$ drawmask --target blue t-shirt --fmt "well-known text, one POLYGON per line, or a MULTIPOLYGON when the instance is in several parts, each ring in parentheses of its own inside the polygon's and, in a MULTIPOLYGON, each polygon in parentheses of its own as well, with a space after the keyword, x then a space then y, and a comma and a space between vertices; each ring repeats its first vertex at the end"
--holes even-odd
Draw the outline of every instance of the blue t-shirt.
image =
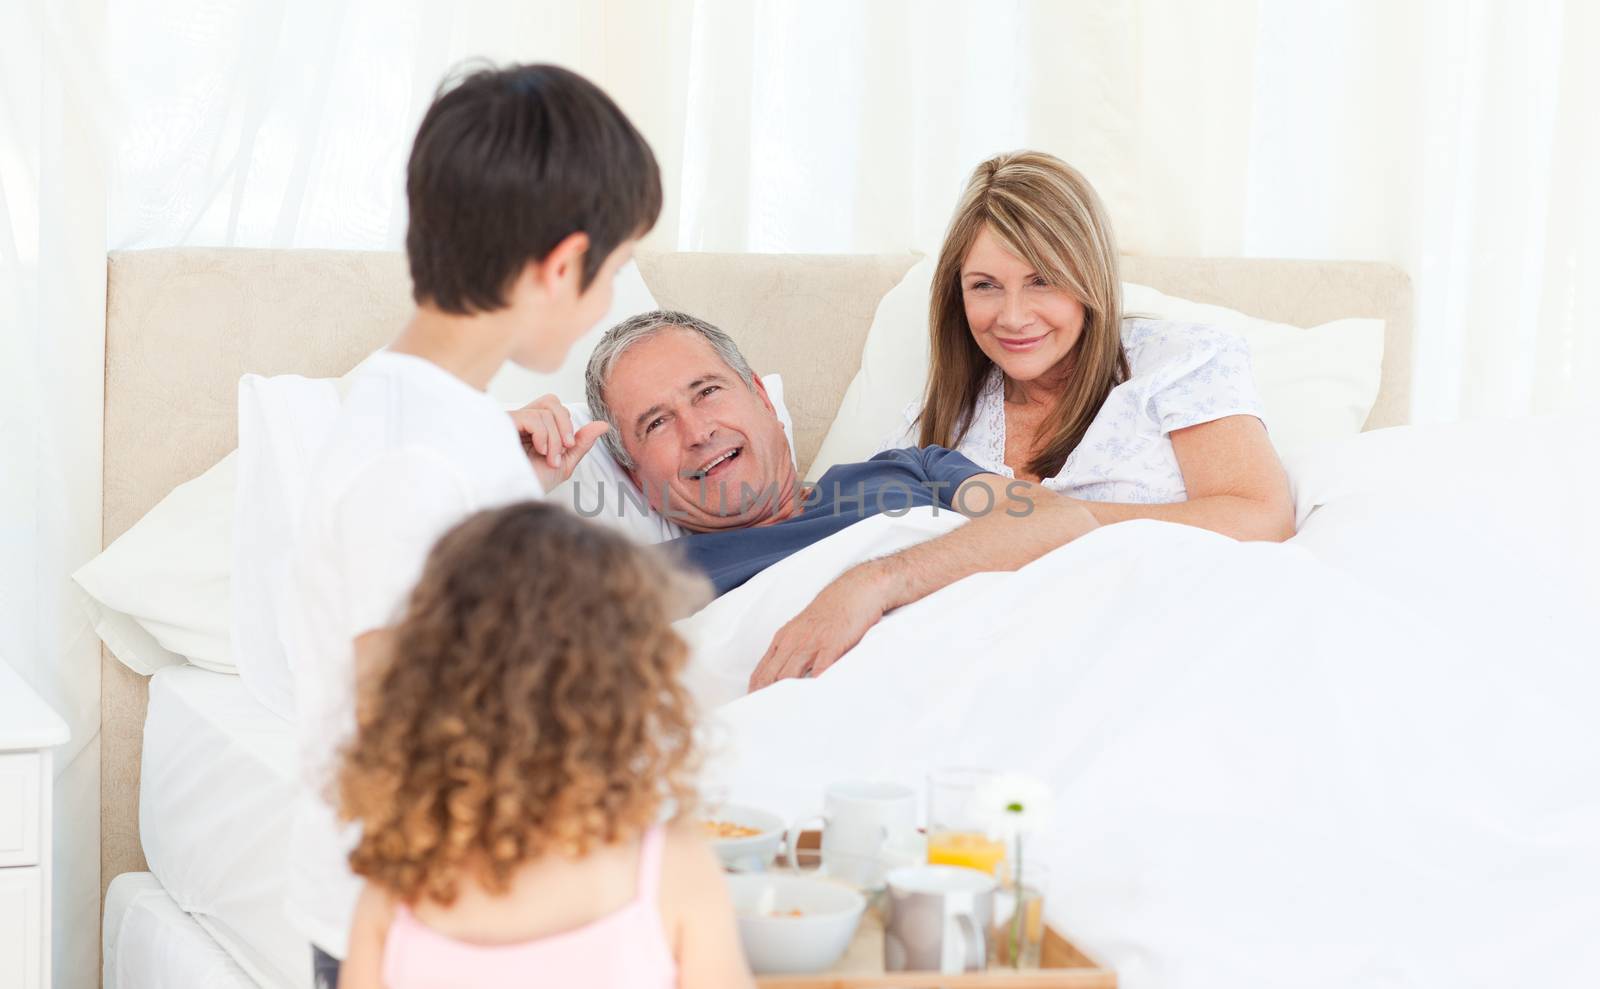
POLYGON ((987 472, 959 453, 937 446, 886 450, 863 462, 840 465, 825 472, 802 502, 801 513, 776 524, 685 535, 669 543, 684 562, 700 570, 713 581, 716 594, 720 596, 785 558, 865 518, 885 512, 900 513, 913 507, 939 506, 951 509, 956 490, 971 476, 987 472))

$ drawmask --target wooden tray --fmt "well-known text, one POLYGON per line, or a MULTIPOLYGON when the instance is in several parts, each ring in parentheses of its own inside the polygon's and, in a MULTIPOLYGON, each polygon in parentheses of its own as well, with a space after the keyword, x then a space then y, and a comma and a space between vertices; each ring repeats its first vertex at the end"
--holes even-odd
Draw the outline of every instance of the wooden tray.
POLYGON ((822 974, 757 976, 756 983, 760 989, 1116 989, 1115 972, 1098 966, 1053 928, 1046 927, 1040 968, 1019 970, 1004 968, 954 975, 923 972, 884 972, 883 967, 883 929, 880 914, 873 905, 864 914, 855 938, 834 970, 822 974))

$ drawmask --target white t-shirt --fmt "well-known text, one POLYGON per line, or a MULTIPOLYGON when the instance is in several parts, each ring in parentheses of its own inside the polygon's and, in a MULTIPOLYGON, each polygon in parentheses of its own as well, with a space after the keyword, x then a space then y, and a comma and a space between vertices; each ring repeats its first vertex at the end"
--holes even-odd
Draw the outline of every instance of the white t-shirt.
POLYGON ((338 823, 330 793, 338 755, 354 731, 353 639, 368 631, 392 625, 400 616, 432 546, 443 533, 476 511, 542 496, 541 488, 510 417, 492 399, 426 359, 384 351, 371 358, 352 378, 338 417, 310 472, 293 559, 297 606, 287 629, 303 780, 292 831, 288 903, 291 918, 311 943, 342 959, 361 881, 348 870, 347 857, 358 831, 338 823))
MULTIPOLYGON (((1043 486, 1085 500, 1127 503, 1172 503, 1187 500, 1186 487, 1168 434, 1172 431, 1233 415, 1246 414, 1265 420, 1253 379, 1248 344, 1238 335, 1209 326, 1132 318, 1123 324, 1123 343, 1132 377, 1112 390, 1080 442, 1055 476, 1043 479, 1043 486)), ((995 366, 986 381, 974 409, 971 425, 956 450, 980 466, 1011 479, 1015 474, 1005 463, 1004 374, 995 366)), ((914 424, 921 402, 906 406, 903 428, 884 442, 882 449, 915 445, 919 436, 914 424)))

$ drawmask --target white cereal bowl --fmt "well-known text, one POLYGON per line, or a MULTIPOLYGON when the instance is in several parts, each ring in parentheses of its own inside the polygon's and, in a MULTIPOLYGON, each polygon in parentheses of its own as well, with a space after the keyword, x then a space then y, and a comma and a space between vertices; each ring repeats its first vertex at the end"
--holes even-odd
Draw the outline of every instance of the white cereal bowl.
POLYGON ((741 940, 749 964, 756 974, 804 974, 826 971, 842 957, 854 937, 867 901, 861 893, 840 883, 825 879, 779 873, 737 874, 727 876, 741 940), (799 916, 788 915, 790 911, 799 911, 799 916))
POLYGON ((711 808, 699 815, 702 820, 726 822, 758 830, 757 834, 739 838, 708 839, 724 868, 737 871, 761 871, 772 863, 783 841, 787 828, 786 820, 774 813, 747 805, 723 804, 711 808))

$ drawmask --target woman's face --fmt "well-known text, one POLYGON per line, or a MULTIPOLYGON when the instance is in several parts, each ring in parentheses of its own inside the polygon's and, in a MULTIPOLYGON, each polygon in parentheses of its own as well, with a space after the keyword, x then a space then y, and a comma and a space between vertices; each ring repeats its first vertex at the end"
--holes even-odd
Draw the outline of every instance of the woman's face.
POLYGON ((986 225, 975 239, 961 267, 960 281, 967 320, 977 346, 1013 381, 1030 382, 1059 369, 1081 336, 1084 319, 1084 306, 1064 290, 1050 285, 1024 260, 1009 251, 986 225))

